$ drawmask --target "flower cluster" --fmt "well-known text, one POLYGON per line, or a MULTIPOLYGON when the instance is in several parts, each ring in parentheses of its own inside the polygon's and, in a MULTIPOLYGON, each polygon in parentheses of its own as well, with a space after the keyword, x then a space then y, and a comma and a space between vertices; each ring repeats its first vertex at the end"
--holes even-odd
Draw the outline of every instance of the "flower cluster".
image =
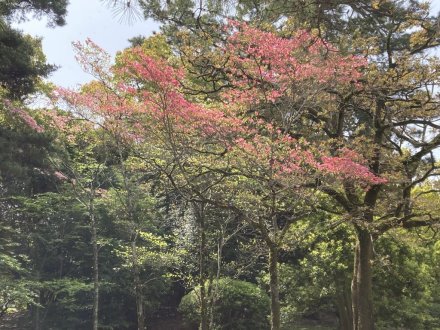
POLYGON ((229 59, 228 74, 234 86, 233 90, 226 92, 224 97, 233 103, 243 103, 274 102, 279 98, 287 94, 292 86, 304 81, 314 81, 320 84, 348 83, 357 81, 361 75, 360 70, 366 63, 366 59, 355 56, 341 56, 332 45, 312 35, 306 31, 299 31, 290 38, 284 38, 270 32, 266 32, 249 26, 245 23, 230 22, 228 28, 229 36, 226 41, 223 51, 229 59))

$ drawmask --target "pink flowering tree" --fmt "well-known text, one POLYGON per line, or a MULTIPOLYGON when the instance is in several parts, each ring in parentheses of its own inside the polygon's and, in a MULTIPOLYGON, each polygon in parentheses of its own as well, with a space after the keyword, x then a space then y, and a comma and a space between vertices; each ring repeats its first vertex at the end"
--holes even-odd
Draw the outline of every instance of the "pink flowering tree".
MULTIPOLYGON (((207 170, 208 166, 217 162, 218 167, 224 162, 222 154, 226 147, 225 138, 239 128, 232 118, 228 118, 219 111, 187 100, 180 91, 180 81, 183 77, 183 71, 172 67, 162 59, 148 56, 140 48, 127 51, 120 59, 111 72, 100 67, 96 70, 91 70, 98 80, 82 88, 81 93, 60 89, 57 93, 66 106, 78 116, 86 119, 105 130, 119 143, 126 143, 147 168, 160 174, 170 185, 191 207, 197 221, 200 238, 199 259, 199 279, 204 327, 208 327, 208 299, 204 284, 207 278, 206 266, 208 257, 206 231, 207 223, 207 197, 212 189, 213 183, 225 175, 207 170)), ((89 40, 85 46, 79 45, 82 55, 84 46, 86 53, 94 54, 101 50, 89 40)), ((94 63, 84 62, 88 69, 93 69, 94 63)))
MULTIPOLYGON (((335 48, 302 30, 286 39, 233 21, 225 27, 225 41, 219 51, 228 60, 224 67, 229 86, 216 101, 204 103, 186 95, 183 87, 187 78, 187 72, 159 57, 148 55, 140 48, 134 48, 126 52, 117 65, 112 67, 109 63, 109 56, 89 40, 85 45, 77 44, 79 59, 83 66, 96 77, 97 81, 85 87, 79 92, 60 89, 57 96, 78 115, 92 121, 106 130, 117 139, 130 143, 147 163, 159 170, 170 183, 179 189, 193 205, 203 227, 203 210, 208 205, 232 210, 258 231, 268 251, 271 301, 271 329, 280 329, 280 315, 278 257, 288 230, 294 222, 308 216, 312 211, 317 181, 343 185, 349 184, 359 190, 385 183, 384 179, 371 174, 362 157, 351 150, 321 147, 318 143, 295 137, 293 130, 295 117, 283 105, 296 103, 300 97, 304 103, 312 104, 325 89, 338 85, 347 85, 356 88, 361 68, 366 62, 361 58, 341 56, 335 48), (279 111, 278 121, 270 121, 267 113, 279 111), (302 90, 307 86, 315 86, 312 94, 302 90)), ((200 269, 202 329, 209 329, 206 301, 204 303, 204 271, 200 269)), ((200 258, 202 268, 205 256, 201 253, 200 258)))
POLYGON ((331 46, 313 38, 303 41, 299 47, 291 44, 286 47, 301 57, 292 59, 283 48, 288 42, 278 37, 271 38, 265 33, 260 33, 253 28, 238 26, 248 37, 243 39, 240 35, 238 44, 247 46, 246 50, 236 51, 238 59, 238 76, 243 87, 237 98, 242 105, 240 110, 253 113, 259 118, 273 125, 290 136, 299 138, 306 137, 311 147, 318 147, 320 162, 318 169, 321 175, 315 187, 335 200, 336 205, 342 205, 344 217, 353 224, 357 235, 357 247, 362 253, 355 253, 355 272, 353 278, 353 309, 363 309, 362 313, 368 313, 371 306, 371 245, 359 243, 371 240, 370 235, 360 223, 363 216, 373 216, 371 212, 362 213, 368 206, 368 196, 375 194, 386 181, 373 174, 370 169, 373 163, 365 161, 369 158, 368 149, 365 158, 341 146, 351 146, 357 150, 366 150, 353 144, 343 138, 341 118, 346 110, 340 106, 334 95, 355 95, 362 87, 357 81, 360 76, 360 70, 365 63, 365 59, 354 57, 341 57, 331 46), (298 68, 297 62, 309 57, 311 64, 318 60, 315 70, 306 65, 304 72, 298 68), (281 64, 282 73, 273 74, 272 57, 281 64), (270 52, 270 44, 276 45, 280 52, 270 52), (249 42, 255 35, 260 35, 258 43, 249 42), (357 207, 362 203, 362 196, 366 196, 366 205, 357 207), (355 205, 351 205, 349 200, 360 201, 355 205), (320 127, 321 133, 311 128, 320 127), (335 127, 336 135, 329 127, 335 127), (318 65, 326 62, 327 66, 318 65), (319 62, 323 55, 325 60, 319 62), (270 93, 274 88, 276 92, 270 93))

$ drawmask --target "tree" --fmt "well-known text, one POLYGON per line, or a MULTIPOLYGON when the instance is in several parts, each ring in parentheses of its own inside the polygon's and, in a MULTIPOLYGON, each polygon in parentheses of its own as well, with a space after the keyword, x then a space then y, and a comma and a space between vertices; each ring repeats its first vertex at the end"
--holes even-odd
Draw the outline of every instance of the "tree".
POLYGON ((401 228, 397 228, 382 235, 375 241, 376 259, 375 257, 373 280, 377 289, 373 291, 374 295, 376 320, 378 328, 396 326, 426 329, 438 327, 438 320, 437 316, 439 307, 436 285, 431 287, 431 283, 438 281, 438 267, 435 261, 436 242, 432 240, 432 232, 426 229, 409 231, 401 228))
POLYGON ((1 151, 0 162, 0 212, 2 220, 0 226, 1 237, 0 256, 2 260, 1 272, 1 279, 4 284, 2 292, 2 315, 8 317, 10 312, 15 309, 21 312, 27 308, 28 304, 35 309, 39 298, 39 284, 35 266, 37 262, 34 247, 30 239, 27 246, 25 237, 30 237, 35 234, 30 231, 33 226, 33 219, 29 220, 27 210, 22 204, 35 202, 39 195, 53 192, 55 185, 54 171, 48 158, 56 149, 52 144, 54 140, 49 132, 45 132, 41 120, 34 118, 35 114, 20 107, 20 102, 12 102, 2 98, 0 102, 0 147, 1 151))
MULTIPOLYGON (((289 238, 287 242, 286 254, 280 267, 282 295, 284 296, 282 315, 286 324, 293 324, 297 322, 315 320, 322 321, 321 314, 328 321, 330 315, 332 321, 335 315, 338 319, 338 329, 345 330, 352 329, 352 315, 350 286, 351 278, 353 244, 351 240, 353 235, 348 225, 343 225, 341 219, 337 216, 330 216, 323 211, 312 214, 313 222, 309 219, 299 223, 287 234, 289 238), (311 223, 314 227, 310 229, 311 223)), ((333 327, 336 322, 330 322, 333 327)))
POLYGON ((312 194, 307 194, 304 188, 310 185, 315 186, 315 180, 327 181, 329 175, 355 185, 383 182, 383 180, 373 175, 363 166, 355 163, 363 160, 350 150, 340 150, 338 157, 322 156, 322 149, 316 148, 310 143, 298 141, 293 138, 296 113, 282 113, 287 110, 282 103, 291 104, 299 101, 306 107, 313 105, 321 92, 327 88, 331 88, 327 79, 332 78, 332 82, 338 81, 342 85, 347 79, 344 74, 350 75, 350 79, 356 79, 356 65, 362 65, 362 61, 356 62, 356 58, 341 58, 336 55, 320 58, 321 54, 327 51, 335 51, 331 45, 314 40, 305 32, 298 32, 296 38, 286 39, 243 25, 238 24, 240 30, 232 35, 226 47, 226 55, 230 62, 225 65, 230 86, 224 93, 228 101, 240 112, 247 111, 256 114, 248 120, 256 131, 254 136, 248 130, 246 139, 236 139, 236 152, 232 161, 233 167, 242 177, 235 189, 242 191, 237 203, 233 203, 251 224, 258 229, 269 251, 269 268, 272 303, 272 328, 277 329, 280 325, 280 312, 278 286, 278 255, 288 230, 294 222, 308 215, 314 209, 309 205, 297 201, 308 201, 313 204, 312 194), (302 83, 309 89, 311 93, 302 93, 301 89, 302 83), (302 45, 310 43, 309 47, 304 50, 302 45), (341 67, 342 62, 347 66, 346 70, 341 67))
MULTIPOLYGON (((123 141, 137 136, 150 143, 139 144, 136 148, 136 152, 148 166, 158 171, 171 185, 178 195, 190 205, 197 221, 201 238, 199 252, 199 282, 205 283, 207 276, 208 251, 206 234, 208 226, 206 195, 212 194, 212 186, 223 174, 211 172, 199 175, 198 171, 210 159, 195 158, 191 148, 197 144, 203 149, 206 145, 198 139, 197 133, 188 131, 191 127, 203 134, 204 130, 215 129, 215 123, 210 121, 210 116, 215 115, 219 120, 222 114, 213 110, 203 113, 198 105, 190 103, 174 89, 178 83, 174 75, 180 76, 179 72, 166 64, 159 56, 151 57, 146 55, 141 48, 128 52, 115 68, 118 75, 114 78, 110 76, 107 69, 99 66, 100 49, 89 41, 87 46, 81 49, 80 56, 88 70, 94 73, 100 81, 95 87, 82 94, 61 91, 67 102, 77 109, 83 107, 95 114, 110 133, 123 141), (122 106, 128 111, 126 118, 118 118, 122 106), (136 103, 135 91, 144 94, 141 102, 136 103), (131 84, 138 84, 138 90, 124 90, 131 84), (180 132, 178 138, 174 138, 176 126, 186 131, 180 132), (143 113, 141 109, 146 105, 149 112, 143 113), (113 91, 109 86, 116 86, 118 93, 113 91), (191 167, 181 161, 191 161, 191 167), (151 125, 148 131, 144 130, 145 125, 151 125), (193 112, 188 116, 184 113, 189 110, 193 112), (129 122, 133 119, 137 120, 134 125, 129 122), (111 97, 113 105, 107 103, 111 97), (167 105, 168 100, 173 104, 167 105)), ((204 291, 204 286, 201 286, 202 304, 202 322, 204 327, 208 326, 208 298, 204 291)), ((212 153, 212 158, 220 158, 216 154, 212 153)))
MULTIPOLYGON (((19 315, 28 308, 33 329, 42 329, 51 325, 61 328, 66 320, 81 327, 81 322, 77 322, 73 316, 85 317, 81 314, 84 302, 80 297, 91 290, 91 286, 83 282, 79 274, 78 264, 83 256, 84 246, 81 242, 87 237, 81 227, 84 223, 74 221, 84 216, 84 211, 74 198, 53 192, 36 193, 32 196, 21 196, 11 197, 9 201, 11 205, 4 220, 5 224, 10 226, 14 241, 8 249, 8 254, 14 256, 17 261, 15 265, 19 265, 7 280, 7 284, 3 293, 10 291, 14 294, 8 295, 11 299, 7 313, 19 312, 19 315), (23 306, 23 289, 27 290, 28 302, 23 306), (58 313, 63 313, 66 317, 62 320, 58 317, 58 313)), ((16 320, 24 327, 27 317, 16 320)))
POLYGON ((21 99, 37 90, 38 83, 41 83, 41 78, 45 78, 57 68, 53 65, 46 64, 46 59, 41 48, 41 40, 37 38, 33 38, 10 26, 10 21, 15 20, 26 20, 29 13, 33 13, 38 17, 45 15, 53 26, 66 24, 64 18, 66 14, 67 0, 57 1, 35 0, 28 1, 16 0, 4 1, 0 4, 0 59, 2 63, 0 70, 0 83, 2 87, 6 89, 6 97, 14 99, 21 99))
MULTIPOLYGON (((61 91, 61 96, 75 108, 83 108, 111 131, 116 129, 125 132, 125 137, 142 140, 143 158, 161 170, 174 187, 178 187, 192 205, 201 228, 200 279, 202 289, 205 283, 204 270, 205 236, 204 232, 205 210, 208 205, 234 210, 258 230, 269 250, 269 271, 271 275, 272 316, 272 329, 280 329, 280 312, 278 286, 278 252, 288 226, 299 216, 291 202, 296 198, 304 198, 294 190, 306 186, 320 177, 342 178, 346 182, 363 186, 385 182, 360 164, 363 158, 348 149, 339 150, 339 156, 323 156, 318 148, 306 152, 305 147, 313 148, 311 144, 294 139, 291 135, 291 123, 285 128, 275 128, 273 124, 255 117, 241 117, 244 109, 254 107, 262 110, 263 116, 275 107, 277 100, 290 100, 295 97, 296 85, 314 83, 331 86, 335 81, 345 85, 360 76, 357 70, 364 62, 355 57, 340 57, 332 46, 301 30, 291 39, 283 38, 234 22, 224 29, 230 32, 222 50, 230 60, 225 66, 231 87, 222 97, 227 106, 225 110, 218 110, 218 103, 206 106, 186 98, 179 88, 186 72, 168 65, 163 59, 146 55, 141 48, 134 48, 126 59, 111 71, 108 67, 100 65, 101 49, 88 40, 88 47, 81 48, 80 59, 101 81, 92 89, 87 89, 82 93, 61 91), (230 191, 235 191, 240 195, 237 202, 231 201, 230 191), (286 214, 284 226, 278 226, 279 216, 286 214), (219 194, 214 194, 213 187, 223 187, 219 194)), ((202 314, 202 330, 208 327, 204 313, 204 292, 201 288, 202 314)))
MULTIPOLYGON (((411 228, 421 226, 428 226, 438 223, 438 217, 432 209, 421 207, 420 195, 414 194, 417 186, 439 174, 433 151, 439 147, 438 130, 438 101, 431 88, 438 80, 437 70, 438 60, 435 56, 429 56, 425 50, 438 46, 438 31, 435 27, 436 17, 429 17, 429 5, 415 1, 411 2, 383 1, 371 4, 346 4, 342 2, 337 4, 356 14, 352 20, 346 20, 340 16, 337 22, 345 28, 332 31, 335 21, 327 20, 313 23, 322 31, 329 31, 327 36, 340 38, 342 47, 363 54, 372 60, 366 70, 366 81, 359 93, 350 91, 332 91, 338 98, 334 106, 329 104, 318 112, 314 109, 307 110, 306 117, 309 123, 317 123, 307 128, 319 132, 339 146, 348 146, 363 154, 374 174, 389 176, 389 184, 374 185, 366 191, 355 191, 351 185, 344 185, 340 190, 322 184, 321 189, 333 197, 343 213, 347 214, 357 233, 357 242, 352 290, 354 323, 354 329, 374 329, 372 298, 372 278, 373 240, 386 231, 394 227, 411 228), (350 33, 353 37, 348 38, 345 32, 350 33)), ((326 18, 323 6, 314 9, 326 18)))
POLYGON ((46 77, 55 70, 55 66, 47 64, 41 49, 41 40, 22 35, 20 32, 9 27, 5 27, 0 30, 0 59, 3 64, 0 70, 0 83, 7 91, 7 97, 14 99, 20 99, 36 91, 36 87, 43 77, 46 77))
MULTIPOLYGON (((374 329, 372 298, 372 256, 374 238, 393 227, 406 227, 428 226, 438 223, 438 218, 433 211, 418 206, 417 196, 412 193, 418 185, 438 175, 434 151, 439 147, 438 128, 438 100, 432 88, 438 81, 438 60, 427 51, 439 45, 438 26, 438 17, 429 15, 429 3, 418 1, 291 1, 281 3, 277 1, 236 1, 231 5, 240 16, 258 24, 276 26, 281 33, 291 29, 305 28, 325 40, 330 40, 344 52, 364 55, 371 63, 366 67, 363 87, 357 90, 350 89, 328 88, 328 98, 321 99, 319 104, 302 106, 302 102, 283 102, 276 126, 283 129, 286 114, 297 113, 300 117, 290 131, 297 136, 312 137, 326 142, 331 151, 346 146, 361 153, 375 175, 383 174, 390 177, 389 184, 377 184, 364 191, 355 189, 351 184, 345 184, 337 188, 323 183, 319 188, 333 198, 341 213, 345 214, 356 230, 358 244, 356 249, 353 282, 353 312, 355 329, 374 329)), ((200 7, 191 2, 176 1, 160 7, 161 2, 148 3, 146 13, 171 24, 170 29, 185 26, 194 34, 209 34, 212 23, 226 11, 219 2, 217 7, 202 2, 200 7)), ((203 65, 199 73, 210 72, 210 80, 224 87, 217 70, 207 71, 213 64, 202 54, 198 63, 203 65)), ((182 52, 185 58, 189 53, 182 52)))
MULTIPOLYGON (((213 312, 214 324, 215 328, 224 329, 266 329, 268 325, 266 316, 269 309, 269 300, 265 292, 252 283, 226 278, 217 279, 219 288, 216 294, 219 303, 215 308, 213 312)), ((184 296, 180 304, 179 309, 184 315, 184 319, 188 325, 197 325, 201 319, 197 309, 199 302, 199 298, 196 289, 184 296)))
POLYGON ((149 286, 160 283, 167 273, 167 269, 173 265, 175 258, 169 249, 167 240, 160 236, 160 224, 162 216, 158 210, 156 199, 149 192, 151 188, 145 180, 144 163, 133 157, 126 157, 126 146, 120 145, 116 137, 116 144, 114 148, 116 155, 115 163, 112 167, 115 173, 115 178, 112 183, 112 187, 108 192, 106 205, 110 209, 108 213, 113 217, 117 226, 122 233, 120 242, 115 249, 117 255, 123 259, 122 268, 128 270, 133 280, 134 288, 129 289, 134 292, 137 314, 137 326, 139 330, 145 329, 145 303, 146 297, 150 303, 155 300, 145 295, 149 286))
POLYGON ((94 130, 92 125, 88 122, 82 122, 80 126, 72 116, 67 125, 64 125, 64 136, 60 135, 64 142, 69 156, 65 159, 54 159, 54 163, 58 168, 58 174, 61 179, 68 181, 71 186, 71 192, 82 206, 88 221, 91 235, 90 242, 93 254, 93 301, 92 326, 94 330, 98 330, 99 320, 99 290, 100 286, 99 275, 99 246, 97 210, 96 210, 98 202, 108 185, 108 173, 105 150, 101 144, 103 137, 102 131, 94 130))
POLYGON ((23 20, 27 19, 26 15, 32 13, 38 17, 45 15, 49 19, 49 24, 61 26, 65 24, 65 16, 67 13, 68 0, 53 1, 43 0, 8 0, 2 2, 0 5, 0 16, 5 16, 9 19, 14 19, 23 20))

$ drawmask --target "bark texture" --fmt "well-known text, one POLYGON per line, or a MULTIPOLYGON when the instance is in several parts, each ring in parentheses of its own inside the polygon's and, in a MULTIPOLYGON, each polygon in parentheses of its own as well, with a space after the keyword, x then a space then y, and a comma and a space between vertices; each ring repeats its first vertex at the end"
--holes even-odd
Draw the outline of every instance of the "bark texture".
POLYGON ((138 262, 136 242, 134 239, 132 242, 132 260, 134 276, 135 293, 136 299, 137 316, 137 320, 138 330, 144 330, 145 328, 144 310, 143 305, 144 305, 143 298, 143 293, 138 262))
POLYGON ((91 222, 91 237, 93 253, 93 287, 94 285, 93 294, 93 305, 92 326, 93 330, 98 330, 98 325, 99 295, 99 279, 98 248, 97 235, 96 220, 93 214, 93 210, 91 210, 90 218, 91 222))
POLYGON ((372 291, 372 270, 373 242, 370 233, 364 229, 358 229, 357 234, 357 242, 355 251, 354 270, 352 284, 353 323, 353 330, 374 330, 373 306, 372 291))
POLYGON ((279 281, 278 258, 278 249, 275 247, 270 247, 269 254, 269 264, 270 284, 271 306, 271 330, 279 330, 281 325, 280 318, 281 320, 280 313, 279 286, 279 281))
POLYGON ((339 323, 339 330, 353 330, 353 312, 352 307, 350 287, 349 283, 342 283, 338 291, 336 299, 336 305, 338 313, 339 323))

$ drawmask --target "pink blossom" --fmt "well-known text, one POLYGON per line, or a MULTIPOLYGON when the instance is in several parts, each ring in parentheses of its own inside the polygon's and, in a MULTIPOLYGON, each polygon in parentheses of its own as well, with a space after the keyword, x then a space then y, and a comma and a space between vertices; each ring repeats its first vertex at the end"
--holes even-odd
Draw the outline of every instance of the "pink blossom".
POLYGON ((226 29, 230 33, 222 50, 229 59, 229 75, 234 86, 233 90, 224 93, 224 97, 230 103, 249 104, 274 102, 281 97, 283 97, 292 85, 302 81, 307 81, 311 79, 321 84, 348 83, 357 81, 361 75, 359 69, 367 63, 364 58, 353 56, 343 56, 338 53, 335 47, 305 31, 299 31, 290 38, 282 38, 273 33, 264 31, 251 27, 245 23, 230 21, 226 29))
POLYGON ((9 100, 5 100, 5 104, 10 113, 16 115, 30 127, 30 128, 39 133, 44 132, 44 128, 37 123, 35 119, 31 116, 24 110, 20 108, 14 106, 9 100))

